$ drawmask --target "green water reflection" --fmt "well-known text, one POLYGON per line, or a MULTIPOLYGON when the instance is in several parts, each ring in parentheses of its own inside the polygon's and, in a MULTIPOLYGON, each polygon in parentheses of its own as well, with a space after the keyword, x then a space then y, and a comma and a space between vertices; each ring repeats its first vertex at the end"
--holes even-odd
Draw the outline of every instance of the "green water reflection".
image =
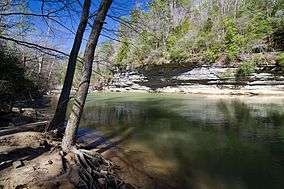
MULTIPOLYGON (((169 177, 174 177, 177 183, 176 188, 194 188, 259 189, 263 188, 277 189, 284 188, 284 98, 252 97, 221 97, 178 95, 136 94, 101 94, 89 96, 81 127, 96 128, 111 136, 128 135, 120 145, 133 151, 142 152, 138 157, 143 159, 143 154, 149 152, 157 161, 170 163, 169 177), (134 143, 139 145, 130 146, 134 143)), ((167 170, 162 173, 163 178, 167 175, 167 170)))

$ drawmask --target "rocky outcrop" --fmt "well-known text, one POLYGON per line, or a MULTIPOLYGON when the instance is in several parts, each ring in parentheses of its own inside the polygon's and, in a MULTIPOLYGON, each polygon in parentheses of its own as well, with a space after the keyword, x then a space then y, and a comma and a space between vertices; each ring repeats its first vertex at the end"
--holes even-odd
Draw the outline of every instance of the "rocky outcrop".
POLYGON ((113 79, 107 90, 115 92, 122 92, 126 91, 137 92, 170 92, 193 93, 227 94, 271 94, 284 95, 284 77, 282 68, 275 65, 268 65, 257 67, 255 72, 249 76, 240 78, 240 77, 235 76, 239 66, 210 65, 196 66, 186 66, 184 67, 179 65, 175 67, 159 66, 146 69, 141 69, 121 71, 114 74, 113 79))
POLYGON ((126 71, 124 72, 118 72, 114 74, 113 79, 111 83, 108 87, 108 90, 116 92, 125 91, 151 91, 151 88, 142 84, 149 81, 147 77, 146 77, 142 74, 136 71, 126 71))

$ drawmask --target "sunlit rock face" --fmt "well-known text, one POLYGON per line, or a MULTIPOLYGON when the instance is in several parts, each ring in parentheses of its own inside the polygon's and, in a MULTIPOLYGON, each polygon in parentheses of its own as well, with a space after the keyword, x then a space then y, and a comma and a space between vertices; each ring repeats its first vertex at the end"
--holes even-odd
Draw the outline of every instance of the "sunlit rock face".
POLYGON ((206 65, 208 66, 188 67, 170 67, 157 66, 149 69, 139 69, 116 72, 110 85, 107 90, 115 92, 137 91, 148 92, 171 92, 192 93, 235 94, 248 94, 252 93, 261 94, 284 94, 284 75, 279 72, 279 68, 270 66, 268 67, 257 67, 255 73, 245 77, 239 78, 236 75, 238 68, 237 66, 227 67, 223 65, 206 65))

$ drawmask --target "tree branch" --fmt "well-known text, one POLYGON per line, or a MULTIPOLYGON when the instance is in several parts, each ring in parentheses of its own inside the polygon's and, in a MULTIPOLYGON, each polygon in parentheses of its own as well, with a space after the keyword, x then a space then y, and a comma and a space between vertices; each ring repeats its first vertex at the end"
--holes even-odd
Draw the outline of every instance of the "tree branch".
POLYGON ((49 14, 39 14, 31 13, 17 12, 12 12, 8 13, 0 13, 0 16, 19 16, 17 15, 31 16, 46 17, 53 17, 49 14))
POLYGON ((1 39, 14 42, 20 45, 21 45, 25 46, 29 48, 33 48, 41 51, 46 53, 47 54, 54 56, 55 56, 57 55, 51 54, 48 52, 42 51, 45 50, 66 56, 68 56, 70 55, 66 53, 52 48, 46 47, 36 44, 33 43, 20 40, 18 40, 11 38, 3 36, 0 35, 0 39, 1 39))

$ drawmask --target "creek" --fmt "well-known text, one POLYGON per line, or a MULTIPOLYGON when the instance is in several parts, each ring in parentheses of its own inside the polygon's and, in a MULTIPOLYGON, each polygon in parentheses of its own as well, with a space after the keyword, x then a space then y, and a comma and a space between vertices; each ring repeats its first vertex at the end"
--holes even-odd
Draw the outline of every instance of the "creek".
POLYGON ((89 95, 84 113, 82 118, 81 127, 101 131, 107 136, 123 138, 115 147, 122 149, 126 157, 132 159, 138 163, 134 166, 141 167, 146 172, 161 182, 168 182, 170 187, 174 182, 173 188, 197 188, 220 189, 280 189, 284 188, 284 97, 256 96, 232 96, 159 94, 141 93, 99 93, 89 95))

